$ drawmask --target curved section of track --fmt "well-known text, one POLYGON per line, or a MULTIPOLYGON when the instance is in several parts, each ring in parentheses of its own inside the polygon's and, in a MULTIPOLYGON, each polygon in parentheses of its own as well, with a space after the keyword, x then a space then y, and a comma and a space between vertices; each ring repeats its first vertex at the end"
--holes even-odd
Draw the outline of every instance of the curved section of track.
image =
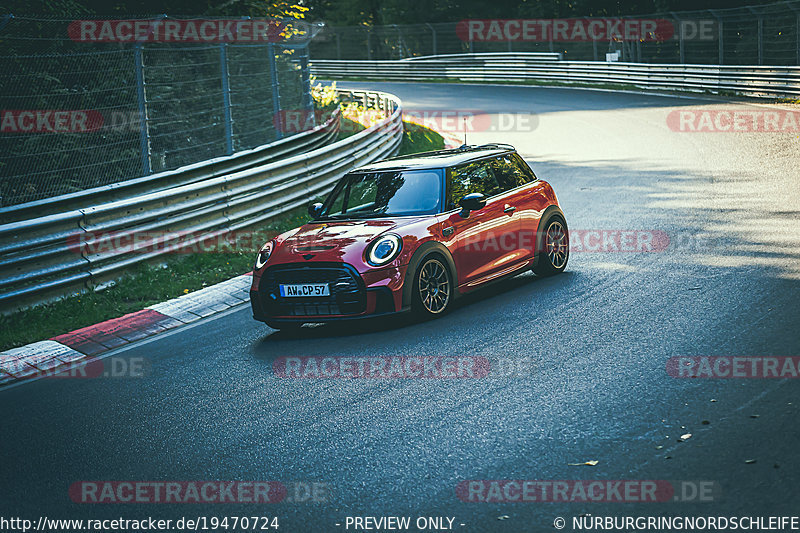
POLYGON ((331 484, 329 504, 282 503, 268 508, 286 531, 337 531, 347 515, 443 515, 456 517, 455 528, 466 531, 532 531, 549 529, 555 516, 600 515, 764 515, 792 512, 800 469, 796 462, 798 401, 796 380, 719 380, 671 378, 664 367, 674 356, 799 355, 800 295, 800 141, 794 133, 685 133, 669 129, 666 117, 677 109, 764 110, 763 106, 585 90, 436 84, 340 84, 373 88, 399 95, 406 109, 467 110, 494 113, 535 113, 539 124, 531 131, 470 132, 469 143, 506 142, 514 144, 542 178, 551 182, 583 250, 573 248, 566 273, 547 279, 524 274, 464 298, 450 315, 425 323, 373 323, 305 329, 302 338, 272 331, 252 319, 246 307, 125 349, 118 357, 148 359, 149 376, 138 379, 46 379, 1 392, 2 507, 20 514, 80 517, 264 514, 263 506, 74 505, 66 488, 78 480, 313 480, 331 484), (723 500, 704 504, 465 504, 455 495, 458 482, 471 479, 626 479, 713 480, 723 489, 723 500), (281 356, 350 357, 474 355, 517 368, 517 375, 479 379, 284 379, 273 373, 273 363, 281 356), (649 254, 619 249, 619 230, 667 235, 670 243, 649 254), (597 460, 595 467, 569 465, 597 460))

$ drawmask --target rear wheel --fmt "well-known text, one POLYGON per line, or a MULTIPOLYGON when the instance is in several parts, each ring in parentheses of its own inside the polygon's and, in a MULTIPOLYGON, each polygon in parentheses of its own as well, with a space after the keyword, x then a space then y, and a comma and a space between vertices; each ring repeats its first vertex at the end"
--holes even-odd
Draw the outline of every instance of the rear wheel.
POLYGON ((420 314, 430 317, 442 315, 447 311, 453 298, 453 285, 450 273, 444 262, 438 256, 433 256, 424 259, 421 266, 415 274, 414 280, 412 308, 420 314))
POLYGON ((560 273, 565 269, 569 255, 569 239, 566 224, 560 216, 553 216, 546 221, 545 226, 545 232, 541 240, 540 249, 537 250, 538 260, 536 265, 533 269, 534 273, 540 276, 548 276, 560 273))

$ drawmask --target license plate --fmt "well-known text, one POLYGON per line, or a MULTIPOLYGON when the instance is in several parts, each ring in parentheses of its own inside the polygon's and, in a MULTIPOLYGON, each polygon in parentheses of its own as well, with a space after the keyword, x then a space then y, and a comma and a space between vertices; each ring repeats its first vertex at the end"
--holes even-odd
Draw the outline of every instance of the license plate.
POLYGON ((330 296, 329 286, 326 282, 325 284, 282 284, 279 286, 280 290, 280 295, 283 297, 311 297, 330 296))

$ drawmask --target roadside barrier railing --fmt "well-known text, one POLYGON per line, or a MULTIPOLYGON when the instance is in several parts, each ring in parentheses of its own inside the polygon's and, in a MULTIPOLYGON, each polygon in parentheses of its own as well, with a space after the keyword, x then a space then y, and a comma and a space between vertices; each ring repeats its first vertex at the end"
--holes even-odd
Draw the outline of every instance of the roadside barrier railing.
POLYGON ((650 90, 667 90, 735 94, 758 97, 783 98, 800 98, 800 67, 691 65, 602 62, 547 61, 525 53, 501 53, 497 54, 459 54, 455 56, 433 56, 411 60, 349 61, 329 60, 311 60, 311 70, 315 76, 323 80, 354 79, 394 81, 452 80, 475 83, 537 83, 584 84, 622 86, 650 90))
POLYGON ((141 263, 161 261, 170 250, 171 240, 187 234, 211 237, 248 229, 257 229, 274 217, 308 203, 311 198, 324 193, 344 174, 355 167, 391 156, 398 150, 403 134, 401 102, 392 95, 377 92, 339 91, 340 101, 358 101, 367 108, 380 110, 384 118, 364 130, 342 140, 316 147, 317 143, 330 140, 338 131, 338 113, 327 123, 305 134, 305 140, 289 138, 251 151, 153 176, 63 197, 44 200, 33 205, 20 205, 0 210, 0 312, 5 313, 41 302, 103 286, 141 263), (134 235, 144 233, 165 235, 163 243, 145 251, 113 246, 85 246, 95 235, 134 235), (311 150, 295 154, 298 141, 311 150))

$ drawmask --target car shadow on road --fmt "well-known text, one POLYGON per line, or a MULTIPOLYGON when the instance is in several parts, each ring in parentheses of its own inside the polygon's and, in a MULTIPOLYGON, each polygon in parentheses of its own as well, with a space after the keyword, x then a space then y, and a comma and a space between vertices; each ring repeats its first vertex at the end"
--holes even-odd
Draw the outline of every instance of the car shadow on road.
MULTIPOLYGON (((398 331, 420 327, 431 324, 447 327, 447 321, 460 320, 459 315, 464 311, 479 311, 478 306, 486 305, 496 300, 532 287, 541 283, 562 285, 574 278, 574 273, 568 270, 561 275, 542 278, 528 272, 500 280, 458 298, 446 315, 436 319, 421 318, 410 312, 395 315, 323 324, 308 324, 297 330, 272 331, 261 339, 259 346, 267 348, 271 344, 282 342, 345 338, 354 336, 374 334, 389 331, 398 331)), ((408 335, 415 336, 415 333, 410 331, 408 335)))

